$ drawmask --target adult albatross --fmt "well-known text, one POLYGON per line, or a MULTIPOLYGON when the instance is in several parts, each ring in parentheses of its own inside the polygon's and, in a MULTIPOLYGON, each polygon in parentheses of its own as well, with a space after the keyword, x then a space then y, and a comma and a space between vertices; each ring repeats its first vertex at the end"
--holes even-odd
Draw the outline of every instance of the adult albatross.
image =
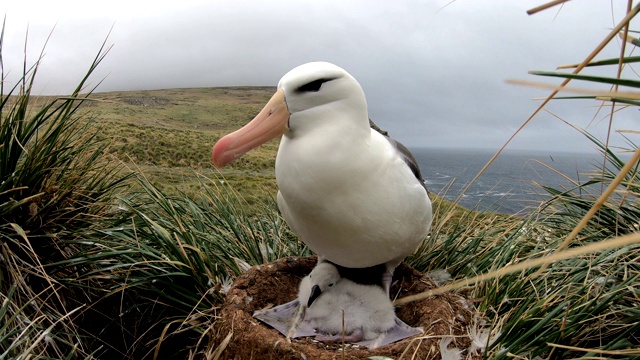
POLYGON ((279 189, 277 200, 280 211, 293 232, 319 257, 348 268, 362 268, 385 264, 388 271, 383 282, 388 292, 394 268, 408 255, 412 253, 426 236, 432 221, 431 203, 414 158, 405 147, 370 127, 365 95, 357 80, 339 66, 325 62, 313 62, 298 66, 284 75, 278 84, 277 91, 255 118, 242 128, 225 136, 214 145, 212 157, 214 165, 219 168, 269 140, 282 136, 277 155, 275 169, 279 189))

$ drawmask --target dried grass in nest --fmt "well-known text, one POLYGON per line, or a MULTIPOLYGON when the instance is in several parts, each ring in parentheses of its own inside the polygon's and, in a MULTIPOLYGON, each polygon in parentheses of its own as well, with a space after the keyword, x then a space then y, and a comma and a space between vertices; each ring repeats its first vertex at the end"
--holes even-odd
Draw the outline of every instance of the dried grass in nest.
MULTIPOLYGON (((336 344, 330 345, 318 342, 310 338, 295 339, 290 343, 276 330, 252 317, 252 313, 256 310, 285 303, 296 298, 299 281, 312 270, 316 263, 316 257, 294 258, 290 257, 278 260, 270 264, 252 268, 237 279, 228 293, 215 326, 215 335, 206 353, 217 353, 221 359, 363 359, 374 355, 391 357, 397 359, 440 359, 440 352, 438 342, 442 337, 455 337, 451 345, 463 349, 471 344, 466 332, 474 316, 474 308, 461 295, 449 293, 411 303, 396 309, 397 316, 411 326, 422 326, 425 331, 423 335, 408 339, 373 350, 348 344, 336 344)), ((436 284, 426 276, 402 263, 395 271, 392 292, 393 296, 402 297, 435 288, 436 284)))

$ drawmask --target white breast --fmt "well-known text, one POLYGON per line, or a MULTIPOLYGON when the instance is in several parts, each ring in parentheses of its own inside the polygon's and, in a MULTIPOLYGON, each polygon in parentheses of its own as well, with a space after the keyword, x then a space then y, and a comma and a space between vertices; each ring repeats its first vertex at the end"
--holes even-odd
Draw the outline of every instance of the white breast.
POLYGON ((412 253, 427 234, 431 221, 431 205, 426 191, 394 149, 383 136, 372 130, 371 136, 364 141, 345 139, 341 141, 324 141, 316 143, 309 136, 299 139, 282 138, 276 164, 276 175, 279 187, 278 204, 285 219, 294 232, 318 255, 345 267, 367 267, 401 259, 412 253))

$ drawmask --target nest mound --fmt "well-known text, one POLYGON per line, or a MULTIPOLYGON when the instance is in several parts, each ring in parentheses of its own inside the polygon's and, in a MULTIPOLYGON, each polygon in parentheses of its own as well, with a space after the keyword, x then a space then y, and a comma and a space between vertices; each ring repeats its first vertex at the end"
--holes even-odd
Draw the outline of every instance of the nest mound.
MULTIPOLYGON (((441 338, 447 336, 456 336, 450 346, 455 346, 461 349, 467 348, 470 344, 470 340, 467 336, 467 328, 474 317, 474 307, 460 295, 448 293, 408 304, 396 309, 397 316, 411 326, 423 326, 424 334, 372 350, 363 347, 347 344, 326 344, 318 342, 311 338, 297 338, 288 343, 283 335, 276 330, 252 317, 252 313, 257 310, 286 303, 296 298, 300 280, 313 269, 317 261, 315 256, 299 258, 290 257, 278 260, 270 264, 252 268, 237 279, 228 293, 215 326, 215 335, 210 346, 210 351, 221 350, 220 359, 364 359, 373 355, 397 358, 404 354, 404 358, 440 359, 440 352, 438 343, 441 338)), ((391 293, 398 298, 422 292, 438 286, 428 277, 402 263, 395 271, 391 293)))

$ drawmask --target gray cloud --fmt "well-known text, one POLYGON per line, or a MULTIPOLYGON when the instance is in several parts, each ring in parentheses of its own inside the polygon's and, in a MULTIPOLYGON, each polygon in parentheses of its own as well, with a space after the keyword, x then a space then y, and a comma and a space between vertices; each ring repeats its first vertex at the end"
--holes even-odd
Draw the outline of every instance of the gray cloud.
MULTIPOLYGON (((114 46, 93 77, 94 84, 105 78, 98 91, 241 85, 275 85, 281 76, 293 67, 308 61, 321 60, 333 62, 345 68, 359 80, 367 94, 371 117, 394 136, 411 146, 479 147, 497 149, 518 128, 538 105, 532 98, 548 95, 548 91, 505 84, 505 80, 511 78, 560 82, 526 75, 529 70, 552 70, 559 64, 580 62, 613 26, 611 4, 598 1, 570 2, 559 12, 555 9, 529 17, 524 12, 542 1, 409 1, 405 2, 369 1, 290 1, 270 2, 225 0, 216 2, 186 1, 179 5, 147 1, 115 1, 110 7, 98 10, 81 8, 83 2, 73 2, 76 7, 65 6, 21 8, 21 4, 7 4, 7 24, 4 57, 8 85, 20 73, 26 27, 29 23, 28 59, 34 62, 48 34, 57 22, 38 76, 38 92, 63 94, 70 91, 80 79, 113 25, 107 44, 114 46)), ((591 147, 584 138, 550 115, 542 113, 513 141, 512 148, 588 151, 591 147)), ((588 125, 595 111, 588 102, 557 101, 549 106, 555 113, 599 135, 606 134, 606 120, 588 125)), ((635 110, 628 110, 617 116, 614 128, 631 128, 635 110)), ((600 58, 617 56, 619 48, 610 45, 600 58)), ((619 20, 624 15, 622 5, 614 4, 613 15, 619 20)))

